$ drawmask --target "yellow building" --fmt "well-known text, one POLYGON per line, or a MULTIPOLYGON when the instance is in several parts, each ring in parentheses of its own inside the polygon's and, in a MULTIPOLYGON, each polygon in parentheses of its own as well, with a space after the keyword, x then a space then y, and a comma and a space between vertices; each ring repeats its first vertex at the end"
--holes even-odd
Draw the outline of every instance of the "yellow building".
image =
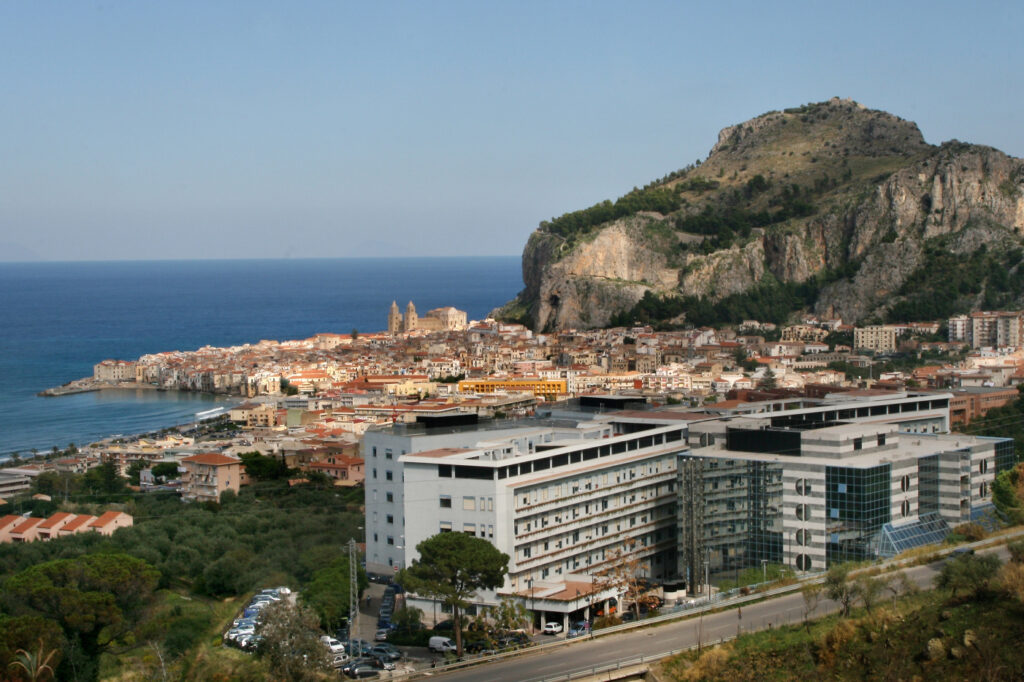
POLYGON ((562 379, 514 378, 500 379, 492 378, 490 379, 469 380, 459 381, 459 388, 460 392, 485 394, 499 392, 530 392, 536 397, 550 401, 554 401, 568 392, 567 381, 562 379))

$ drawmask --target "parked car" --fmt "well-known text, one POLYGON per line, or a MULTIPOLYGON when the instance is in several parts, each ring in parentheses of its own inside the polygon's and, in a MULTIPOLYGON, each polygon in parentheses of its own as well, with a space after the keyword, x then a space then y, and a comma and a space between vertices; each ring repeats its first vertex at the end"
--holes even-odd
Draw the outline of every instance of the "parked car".
POLYGON ((379 672, 372 664, 366 663, 362 663, 354 666, 342 668, 343 673, 348 677, 352 679, 358 679, 375 678, 379 676, 379 672))
POLYGON ((377 630, 374 637, 375 641, 380 642, 386 642, 391 629, 387 628, 382 628, 377 630))
POLYGON ((454 652, 456 651, 455 643, 450 638, 443 636, 433 636, 429 638, 428 645, 429 650, 437 653, 454 652))
POLYGON ((561 623, 553 622, 547 622, 542 630, 543 634, 554 635, 561 633, 563 631, 563 627, 561 623))
POLYGON ((402 653, 393 645, 385 643, 376 645, 369 651, 372 656, 380 657, 392 661, 401 659, 402 653))
POLYGON ((337 653, 332 653, 328 655, 328 662, 330 666, 336 669, 342 668, 351 659, 345 652, 339 652, 337 653))
POLYGON ((454 624, 452 620, 446 620, 438 623, 434 625, 433 630, 437 631, 452 630, 454 629, 454 624))
POLYGON ((320 641, 325 644, 331 653, 345 652, 345 645, 340 641, 327 635, 320 636, 320 641))

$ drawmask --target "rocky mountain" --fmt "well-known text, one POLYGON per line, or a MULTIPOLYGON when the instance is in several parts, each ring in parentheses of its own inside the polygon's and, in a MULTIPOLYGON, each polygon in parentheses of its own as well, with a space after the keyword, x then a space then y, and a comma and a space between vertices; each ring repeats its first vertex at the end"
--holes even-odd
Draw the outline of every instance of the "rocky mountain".
POLYGON ((746 317, 779 322, 801 309, 855 323, 892 318, 925 319, 982 307, 1017 305, 1024 294, 1024 268, 1020 268, 1024 227, 1024 162, 992 148, 953 141, 937 146, 926 143, 916 124, 847 100, 834 100, 766 114, 723 130, 705 161, 672 173, 623 197, 544 222, 531 234, 523 254, 524 291, 496 313, 500 318, 522 320, 537 330, 596 327, 636 320, 666 326, 734 322, 746 317))

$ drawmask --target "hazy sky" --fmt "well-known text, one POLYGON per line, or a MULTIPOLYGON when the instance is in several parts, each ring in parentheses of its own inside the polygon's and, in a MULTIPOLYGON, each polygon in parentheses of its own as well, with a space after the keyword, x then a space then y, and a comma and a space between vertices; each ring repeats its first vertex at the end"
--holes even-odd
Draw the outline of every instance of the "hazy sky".
POLYGON ((539 221, 613 197, 707 155, 720 128, 772 110, 841 95, 915 121, 932 144, 956 137, 1024 156, 1023 2, 564 2, 378 2, 20 2, 0 2, 0 260, 26 260, 517 254, 539 221))

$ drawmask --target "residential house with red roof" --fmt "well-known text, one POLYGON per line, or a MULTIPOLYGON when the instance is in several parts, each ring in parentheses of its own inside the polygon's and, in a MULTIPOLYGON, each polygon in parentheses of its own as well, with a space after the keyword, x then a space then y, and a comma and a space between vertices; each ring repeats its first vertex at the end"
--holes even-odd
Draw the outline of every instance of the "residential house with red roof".
POLYGON ((222 493, 227 490, 239 491, 244 468, 240 459, 217 453, 201 453, 181 460, 179 470, 182 474, 182 499, 188 501, 219 501, 222 493))

